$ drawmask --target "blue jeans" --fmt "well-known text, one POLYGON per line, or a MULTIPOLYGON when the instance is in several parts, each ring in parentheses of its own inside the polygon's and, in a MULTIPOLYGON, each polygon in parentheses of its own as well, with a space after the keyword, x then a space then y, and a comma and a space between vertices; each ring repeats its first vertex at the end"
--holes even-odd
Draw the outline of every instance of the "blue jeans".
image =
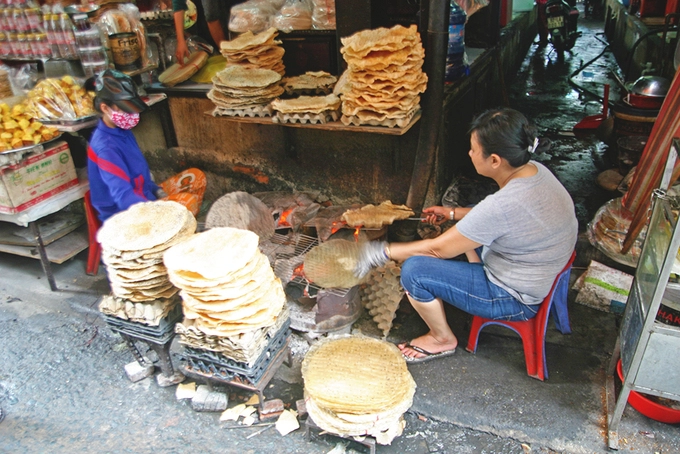
POLYGON ((511 321, 523 321, 534 317, 539 307, 523 304, 502 288, 489 281, 485 273, 482 263, 470 263, 463 261, 439 259, 431 257, 416 256, 407 259, 402 265, 401 276, 401 283, 408 295, 416 301, 425 303, 430 302, 437 298, 470 314, 492 319, 511 321))

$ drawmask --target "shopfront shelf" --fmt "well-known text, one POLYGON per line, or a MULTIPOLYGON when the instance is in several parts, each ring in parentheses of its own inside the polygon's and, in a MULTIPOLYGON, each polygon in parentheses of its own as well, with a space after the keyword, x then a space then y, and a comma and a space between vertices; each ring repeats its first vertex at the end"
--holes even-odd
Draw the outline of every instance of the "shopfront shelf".
MULTIPOLYGON (((271 117, 250 117, 228 116, 222 116, 214 117, 230 121, 253 124, 274 125, 287 127, 333 131, 346 132, 359 132, 401 136, 410 130, 418 121, 421 117, 421 113, 419 110, 413 117, 409 123, 403 128, 396 127, 344 125, 341 121, 336 121, 323 124, 297 123, 275 123, 271 117)), ((213 117, 212 112, 208 110, 205 115, 213 117)))

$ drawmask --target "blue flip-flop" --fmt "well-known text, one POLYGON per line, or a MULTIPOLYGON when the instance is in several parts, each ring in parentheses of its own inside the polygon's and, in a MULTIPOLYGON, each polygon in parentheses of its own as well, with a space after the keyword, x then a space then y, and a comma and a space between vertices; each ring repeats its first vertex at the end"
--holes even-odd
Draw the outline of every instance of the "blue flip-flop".
POLYGON ((450 356, 454 354, 457 348, 436 353, 432 353, 425 350, 419 347, 407 342, 404 346, 410 348, 413 350, 426 356, 421 357, 411 357, 403 355, 406 362, 412 364, 426 362, 431 360, 445 357, 450 356))

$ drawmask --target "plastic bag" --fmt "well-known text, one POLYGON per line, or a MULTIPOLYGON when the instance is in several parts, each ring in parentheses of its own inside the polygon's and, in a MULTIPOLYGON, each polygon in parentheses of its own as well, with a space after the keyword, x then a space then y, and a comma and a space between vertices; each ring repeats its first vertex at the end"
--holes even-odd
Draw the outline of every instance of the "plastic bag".
POLYGON ((256 34, 269 28, 272 17, 276 14, 280 2, 275 0, 249 0, 241 4, 236 5, 231 8, 229 24, 229 30, 236 33, 243 33, 249 30, 256 34))
POLYGON ((489 0, 456 0, 459 5, 465 12, 468 19, 473 14, 489 4, 489 0))
POLYGON ((207 62, 195 75, 190 78, 191 81, 198 83, 204 83, 208 84, 212 83, 212 80, 216 73, 224 69, 226 66, 227 60, 221 55, 214 55, 209 58, 207 62))
POLYGON ((646 235, 646 226, 642 231, 627 254, 622 254, 621 250, 633 216, 621 206, 621 198, 617 198, 609 201, 600 208, 595 215, 592 221, 588 224, 586 234, 591 244, 612 259, 627 266, 636 267, 640 255, 643 242, 646 235))
POLYGON ((28 93, 27 105, 35 117, 44 120, 65 120, 70 121, 85 117, 94 115, 93 97, 70 76, 65 76, 60 79, 52 78, 42 80, 28 93))
POLYGON ((38 79, 39 75, 37 63, 26 63, 16 67, 9 68, 9 77, 12 84, 14 93, 19 94, 23 93, 34 87, 38 79))
MULTIPOLYGON (((98 23, 107 36, 123 33, 136 33, 140 53, 141 67, 143 68, 149 65, 151 60, 151 55, 147 40, 146 28, 138 18, 139 12, 135 5, 123 4, 116 9, 112 9, 103 13, 98 23)), ((110 48, 110 43, 106 46, 110 48)))
POLYGON ((336 29, 335 0, 311 0, 313 5, 312 20, 312 28, 318 30, 332 30, 336 29))
POLYGON ((295 30, 307 30, 312 28, 312 12, 313 4, 308 0, 286 0, 286 2, 272 19, 271 25, 281 31, 288 32, 295 30))

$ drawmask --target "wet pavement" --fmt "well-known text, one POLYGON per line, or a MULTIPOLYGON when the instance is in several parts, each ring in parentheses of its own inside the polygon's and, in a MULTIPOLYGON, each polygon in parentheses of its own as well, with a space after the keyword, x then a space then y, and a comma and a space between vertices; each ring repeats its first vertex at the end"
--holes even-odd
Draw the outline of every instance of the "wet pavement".
MULTIPOLYGON (((54 268, 60 292, 51 292, 37 260, 0 254, 0 404, 7 416, 0 424, 0 452, 112 452, 329 453, 341 440, 327 435, 306 441, 303 428, 283 437, 271 426, 245 427, 219 421, 219 413, 195 413, 187 401, 176 401, 174 387, 162 388, 150 377, 134 384, 126 378, 123 366, 134 360, 123 341, 104 324, 96 307, 98 298, 109 291, 103 267, 95 278, 84 274, 86 256, 84 252, 73 260, 54 268)), ((571 291, 569 305, 572 334, 563 336, 549 323, 546 347, 549 377, 544 383, 527 377, 520 338, 510 331, 492 327, 483 329, 476 355, 461 348, 452 357, 409 367, 418 386, 404 434, 388 446, 378 446, 377 453, 516 453, 537 452, 606 453, 604 391, 606 371, 618 330, 620 317, 573 303, 575 296, 571 291)), ((602 22, 589 19, 580 22, 583 33, 573 52, 562 60, 549 48, 532 47, 510 90, 511 106, 523 112, 538 124, 541 136, 550 138, 554 146, 536 159, 551 167, 573 196, 582 233, 597 209, 607 200, 618 195, 600 188, 594 180, 601 171, 617 166, 611 148, 595 134, 576 138, 570 128, 585 116, 599 112, 599 103, 579 93, 567 78, 605 49, 601 36, 602 22)), ((651 421, 628 406, 620 425, 621 453, 680 453, 679 427, 651 421)), ((298 366, 307 342, 296 336, 293 366, 282 366, 264 393, 269 398, 280 398, 290 407, 303 395, 298 366)), ((612 54, 606 52, 573 81, 600 95, 604 82, 612 84, 612 98, 618 96, 611 70, 617 68, 612 54)), ((424 324, 414 312, 402 307, 388 341, 407 340, 424 332, 424 324)), ((449 307, 448 318, 462 345, 466 343, 470 316, 449 307)), ((484 195, 489 183, 463 176, 460 195, 470 200, 484 195)), ((354 326, 354 331, 375 336, 379 335, 373 321, 364 316, 354 326)), ((231 405, 247 398, 247 394, 228 388, 231 405)), ((584 254, 573 270, 572 280, 588 266, 584 254)), ((346 448, 365 453, 367 448, 353 443, 346 448)), ((175 360, 180 347, 175 343, 172 350, 175 360)), ((583 250, 589 246, 581 240, 583 250)))

